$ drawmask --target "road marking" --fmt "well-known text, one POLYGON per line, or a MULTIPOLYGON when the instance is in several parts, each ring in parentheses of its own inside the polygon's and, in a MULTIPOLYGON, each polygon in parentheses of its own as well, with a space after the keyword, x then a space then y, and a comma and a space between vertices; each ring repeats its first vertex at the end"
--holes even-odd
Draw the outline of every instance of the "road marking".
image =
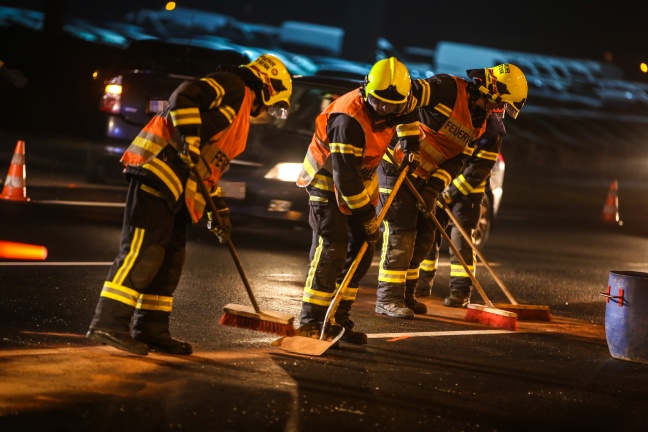
POLYGON ((37 200, 33 202, 41 204, 58 204, 63 205, 86 206, 109 207, 125 207, 125 203, 103 202, 78 201, 49 200, 37 200))
POLYGON ((24 262, 0 262, 0 266, 109 266, 113 264, 113 262, 24 262))
POLYGON ((466 331, 449 331, 427 332, 396 333, 387 333, 367 334, 367 338, 376 339, 382 338, 398 340, 413 337, 426 337, 449 336, 475 335, 496 334, 509 334, 524 333, 524 331, 496 330, 468 330, 466 331))

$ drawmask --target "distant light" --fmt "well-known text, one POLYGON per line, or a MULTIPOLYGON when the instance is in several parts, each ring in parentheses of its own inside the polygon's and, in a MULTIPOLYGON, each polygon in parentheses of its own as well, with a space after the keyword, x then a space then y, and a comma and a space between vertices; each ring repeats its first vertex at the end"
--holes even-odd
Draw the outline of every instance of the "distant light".
POLYGON ((174 10, 176 7, 176 3, 174 2, 167 2, 165 6, 165 9, 169 11, 174 10))
POLYGON ((648 72, 648 64, 642 62, 640 65, 640 68, 641 72, 646 73, 648 72))

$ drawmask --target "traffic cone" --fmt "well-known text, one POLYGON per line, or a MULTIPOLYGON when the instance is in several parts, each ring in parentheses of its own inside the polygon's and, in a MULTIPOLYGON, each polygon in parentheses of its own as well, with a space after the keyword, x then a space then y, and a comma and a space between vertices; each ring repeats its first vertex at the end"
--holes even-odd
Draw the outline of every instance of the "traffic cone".
POLYGON ((15 242, 0 240, 0 259, 12 259, 35 260, 45 260, 48 254, 48 250, 45 246, 15 242))
POLYGON ((613 180, 610 185, 610 186, 603 209, 601 218, 603 222, 608 223, 612 223, 620 226, 624 224, 620 219, 618 208, 618 180, 613 180))
POLYGON ((23 140, 19 140, 16 145, 15 149, 9 169, 4 185, 3 191, 0 198, 8 200, 19 201, 31 201, 27 196, 26 187, 25 147, 25 143, 23 140))

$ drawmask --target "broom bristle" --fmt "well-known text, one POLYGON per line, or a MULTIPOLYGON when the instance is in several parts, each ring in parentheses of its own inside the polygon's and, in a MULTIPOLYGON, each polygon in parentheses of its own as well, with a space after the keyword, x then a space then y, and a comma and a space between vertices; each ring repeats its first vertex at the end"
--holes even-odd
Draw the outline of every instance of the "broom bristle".
POLYGON ((266 321, 258 317, 254 318, 249 316, 245 316, 235 315, 231 313, 225 312, 221 318, 218 324, 247 329, 262 332, 276 334, 282 336, 293 336, 297 333, 292 323, 287 324, 271 321, 266 321))
POLYGON ((516 313, 518 317, 518 320, 525 321, 551 321, 552 317, 548 306, 536 305, 524 305, 520 304, 516 305, 511 304, 495 303, 493 307, 516 313))
POLYGON ((467 311, 465 318, 466 321, 475 322, 507 330, 515 331, 518 329, 517 314, 499 309, 489 308, 485 306, 470 304, 467 311))

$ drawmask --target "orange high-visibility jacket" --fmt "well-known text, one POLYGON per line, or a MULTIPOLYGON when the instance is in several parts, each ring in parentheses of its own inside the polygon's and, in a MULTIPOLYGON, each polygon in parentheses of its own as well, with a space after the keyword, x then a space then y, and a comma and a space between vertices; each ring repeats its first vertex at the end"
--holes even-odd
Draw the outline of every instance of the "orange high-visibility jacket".
POLYGON ((323 168, 332 174, 332 168, 330 160, 331 152, 331 144, 327 135, 327 126, 331 115, 339 113, 345 114, 356 120, 362 127, 365 139, 365 145, 362 155, 362 165, 361 170, 364 177, 365 193, 359 194, 366 198, 358 199, 358 208, 363 203, 369 201, 373 206, 377 205, 379 196, 376 170, 397 128, 399 129, 399 135, 405 135, 413 129, 417 140, 419 135, 417 121, 413 128, 407 125, 389 126, 376 130, 372 127, 374 121, 370 116, 363 97, 360 91, 354 90, 340 97, 331 104, 316 118, 315 131, 307 152, 297 184, 301 187, 305 187, 311 184, 320 189, 328 191, 335 190, 339 209, 346 214, 352 214, 352 210, 336 188, 330 175, 317 175, 323 168))
MULTIPOLYGON (((198 222, 203 215, 206 204, 193 177, 189 176, 184 185, 175 170, 170 167, 164 159, 157 157, 166 146, 173 146, 176 151, 180 151, 183 144, 173 137, 177 135, 170 114, 156 115, 141 131, 124 153, 121 160, 124 165, 140 166, 150 171, 161 180, 178 201, 184 191, 185 202, 194 222, 198 222)), ((246 146, 250 125, 249 118, 254 98, 254 92, 245 86, 245 95, 241 105, 229 127, 216 133, 205 143, 201 143, 201 160, 208 164, 198 163, 197 168, 208 189, 213 190, 223 174, 228 168, 230 161, 243 152, 246 146)))

